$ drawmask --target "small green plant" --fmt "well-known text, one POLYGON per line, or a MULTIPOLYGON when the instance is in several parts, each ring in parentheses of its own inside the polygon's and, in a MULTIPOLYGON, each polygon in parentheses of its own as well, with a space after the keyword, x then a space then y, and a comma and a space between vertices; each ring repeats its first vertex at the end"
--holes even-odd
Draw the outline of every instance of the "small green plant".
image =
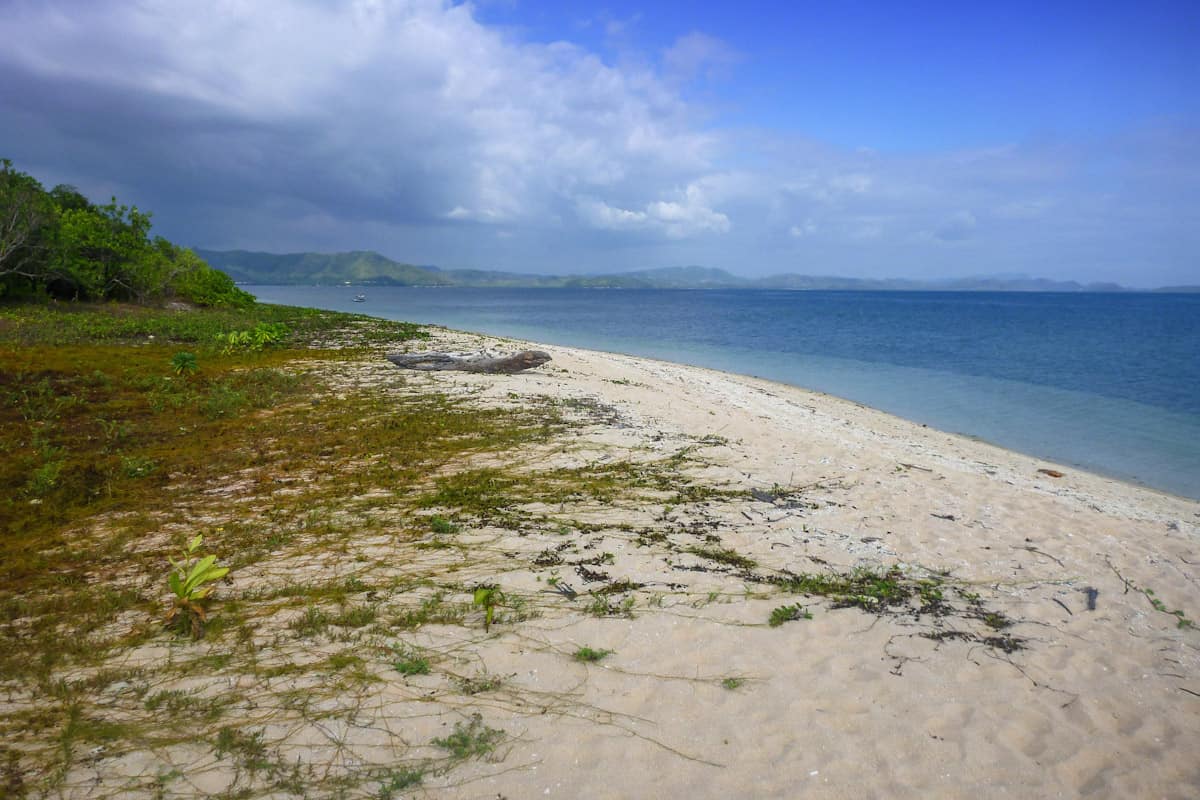
POLYGON ((125 476, 131 478, 139 478, 144 477, 152 473, 156 467, 154 460, 139 456, 125 456, 121 458, 122 470, 125 476))
POLYGON ((599 661, 612 654, 614 651, 606 649, 594 649, 587 646, 582 646, 573 655, 574 660, 583 663, 594 663, 599 661))
POLYGON ((1181 629, 1193 628, 1194 622, 1186 616, 1185 612, 1179 609, 1173 610, 1169 610, 1165 603, 1158 598, 1152 589, 1138 587, 1147 598, 1153 607, 1159 612, 1169 614, 1177 618, 1177 627, 1181 629))
POLYGON ((432 531, 437 534, 452 534, 458 532, 458 526, 443 517, 436 515, 430 518, 430 526, 432 531))
POLYGON ((809 611, 799 604, 776 607, 771 613, 768 622, 771 627, 777 627, 789 621, 805 619, 812 619, 813 615, 809 611))
POLYGON ((48 460, 33 472, 26 488, 28 493, 36 497, 47 494, 58 485, 61 473, 65 462, 60 460, 48 460))
POLYGON ((193 374, 198 371, 198 363, 195 354, 187 351, 181 351, 174 354, 171 360, 171 367, 173 372, 178 376, 184 376, 193 374))
POLYGON ((732 691, 736 690, 745 684, 745 678, 731 676, 722 679, 721 686, 726 689, 732 691))
POLYGON ((748 570, 755 568, 758 563, 753 559, 742 555, 731 549, 714 546, 696 546, 688 548, 687 552, 712 561, 739 569, 748 570))
POLYGON ((287 626, 296 633, 298 638, 312 637, 326 632, 332 623, 332 618, 328 613, 317 607, 310 605, 306 609, 303 615, 294 619, 287 626))
POLYGON ((504 738, 505 734, 503 730, 490 728, 484 725, 480 714, 474 713, 468 724, 456 723, 454 732, 445 738, 433 739, 431 743, 448 751, 451 760, 460 761, 472 757, 482 757, 491 753, 504 738))
POLYGON ((217 759, 223 759, 228 756, 241 768, 252 774, 270 769, 273 765, 264 738, 264 732, 260 730, 248 733, 226 725, 219 730, 213 748, 217 759))
POLYGON ((166 617, 166 624, 179 630, 190 630, 193 638, 198 639, 203 635, 203 628, 207 618, 205 602, 215 587, 211 584, 229 573, 229 568, 216 565, 216 556, 211 554, 202 556, 198 553, 204 538, 198 533, 184 548, 181 561, 169 560, 173 568, 168 577, 168 586, 175 596, 175 602, 166 617))
POLYGON ((342 610, 337 614, 329 619, 330 624, 340 627, 349 628, 360 628, 371 624, 377 619, 377 609, 373 606, 351 606, 342 610))
POLYGON ((636 598, 632 596, 627 596, 618 603, 610 602, 608 594, 593 593, 592 599, 585 609, 587 613, 597 617, 614 616, 634 618, 634 609, 636 605, 636 598))
POLYGON ((422 601, 419 607, 406 609, 391 616, 387 622, 394 629, 413 630, 427 624, 461 624, 469 607, 465 604, 446 604, 444 593, 438 593, 422 601))
POLYGON ((381 784, 377 795, 380 800, 393 800, 395 793, 420 785, 424 779, 424 774, 420 769, 405 767, 391 769, 381 784))
POLYGON ((505 605, 505 596, 497 585, 481 585, 474 590, 473 605, 483 608, 485 613, 485 631, 489 630, 494 618, 495 607, 505 605))
POLYGON ((596 616, 606 616, 613 610, 607 598, 601 595, 595 595, 586 608, 587 613, 596 616))
POLYGON ((394 668, 403 675, 408 676, 430 674, 430 662, 414 648, 406 646, 397 646, 394 651, 398 659, 392 663, 394 668))
POLYGON ((997 612, 988 612, 981 615, 980 619, 985 625, 994 630, 1000 630, 1012 626, 1013 622, 1003 615, 997 612))
POLYGON ((280 342, 289 332, 287 326, 282 323, 275 323, 259 322, 253 329, 227 332, 216 334, 216 339, 222 346, 222 352, 226 355, 237 352, 257 352, 263 350, 265 346, 280 342))
POLYGON ((129 437, 134 427, 127 421, 123 420, 109 420, 102 418, 98 418, 97 423, 102 429, 106 452, 112 447, 117 445, 129 437))

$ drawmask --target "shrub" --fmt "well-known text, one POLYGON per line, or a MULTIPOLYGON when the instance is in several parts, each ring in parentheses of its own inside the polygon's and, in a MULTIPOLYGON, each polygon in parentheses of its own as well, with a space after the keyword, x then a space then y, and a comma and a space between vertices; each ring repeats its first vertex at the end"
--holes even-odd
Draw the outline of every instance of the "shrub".
POLYGON ((182 269, 175 281, 174 288, 179 297, 200 306, 243 309, 252 307, 255 303, 253 296, 238 288, 227 274, 212 268, 190 250, 177 248, 176 259, 182 269))
POLYGON ((229 571, 228 567, 216 566, 216 555, 199 555, 198 551, 203 541, 202 535, 198 534, 184 548, 181 561, 169 560, 173 568, 168 577, 168 586, 175 596, 175 602, 166 617, 167 624, 178 629, 190 630, 193 638, 199 639, 203 634, 203 627, 207 619, 206 600, 215 587, 209 584, 225 576, 229 571))

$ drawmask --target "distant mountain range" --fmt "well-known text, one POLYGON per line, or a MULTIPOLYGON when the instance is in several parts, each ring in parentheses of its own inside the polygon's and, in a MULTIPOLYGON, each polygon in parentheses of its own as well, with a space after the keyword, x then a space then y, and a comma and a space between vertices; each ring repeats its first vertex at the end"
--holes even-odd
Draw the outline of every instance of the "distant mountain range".
MULTIPOLYGON (((558 276, 468 269, 447 269, 396 262, 370 250, 330 254, 316 253, 275 254, 237 250, 219 251, 196 249, 197 254, 214 267, 228 273, 236 282, 266 285, 361 285, 573 288, 663 288, 686 289, 723 288, 753 288, 807 290, 1113 292, 1134 291, 1113 283, 1080 283, 1073 281, 1056 281, 1017 275, 987 276, 949 280, 869 279, 806 275, 790 273, 754 279, 739 277, 720 269, 692 266, 639 270, 604 275, 558 276)), ((1200 292, 1200 286, 1176 286, 1154 291, 1200 292)))

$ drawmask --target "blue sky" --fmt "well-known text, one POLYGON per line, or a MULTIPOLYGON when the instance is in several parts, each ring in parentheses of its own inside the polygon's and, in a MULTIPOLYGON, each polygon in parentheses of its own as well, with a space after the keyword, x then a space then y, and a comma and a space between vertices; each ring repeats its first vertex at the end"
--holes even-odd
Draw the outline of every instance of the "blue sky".
POLYGON ((565 3, 534 8, 513 3, 482 4, 479 16, 495 23, 512 25, 535 38, 569 37, 613 58, 666 51, 683 34, 693 31, 712 34, 727 46, 735 64, 699 98, 722 107, 726 123, 789 130, 844 146, 897 150, 984 146, 1026 137, 1108 131, 1162 116, 1196 117, 1200 99, 1196 86, 1200 32, 1200 3, 1010 2, 996 3, 846 2, 639 3, 565 3))
POLYGON ((565 273, 700 264, 747 275, 793 272, 858 276, 948 277, 1003 273, 1148 286, 1200 281, 1200 3, 952 2, 633 3, 402 0, 133 3, 110 0, 0 0, 0 119, 0 153, 47 183, 70 182, 98 199, 112 195, 155 211, 156 232, 195 246, 281 251, 371 249, 415 263, 565 273))
POLYGON ((673 46, 681 31, 714 31, 737 59, 738 68, 728 70, 718 95, 743 122, 790 128, 846 145, 885 148, 961 146, 994 143, 997 136, 1022 136, 1043 131, 1073 132, 1131 122, 1168 111, 1196 113, 1200 98, 1194 87, 1200 3, 880 3, 876 2, 703 4, 662 2, 644 10, 641 4, 610 5, 599 15, 591 4, 569 4, 532 14, 520 6, 483 7, 481 15, 502 24, 526 25, 528 35, 549 38, 568 30, 597 51, 661 52, 673 46), (605 34, 605 20, 621 29, 613 35, 605 34))

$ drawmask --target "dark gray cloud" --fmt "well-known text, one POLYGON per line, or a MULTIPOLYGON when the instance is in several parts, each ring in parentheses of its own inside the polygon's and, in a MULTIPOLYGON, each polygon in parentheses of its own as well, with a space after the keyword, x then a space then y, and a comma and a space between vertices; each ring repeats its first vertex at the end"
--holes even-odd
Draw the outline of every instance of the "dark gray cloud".
POLYGON ((735 67, 735 54, 712 35, 690 32, 665 54, 661 73, 649 60, 624 59, 616 66, 569 42, 531 43, 478 23, 470 7, 428 0, 362 0, 350 3, 208 0, 158 4, 42 1, 5 3, 0 58, 0 153, 49 183, 67 180, 95 197, 111 194, 153 210, 159 233, 199 246, 286 250, 371 248, 420 263, 566 272, 699 263, 751 274, 791 270, 858 275, 950 275, 1010 271, 1147 284, 1198 281, 1200 158, 1193 133, 1163 123, 1108 141, 1001 143, 991 149, 917 154, 861 152, 768 131, 717 129, 680 92, 680 82, 735 67))

